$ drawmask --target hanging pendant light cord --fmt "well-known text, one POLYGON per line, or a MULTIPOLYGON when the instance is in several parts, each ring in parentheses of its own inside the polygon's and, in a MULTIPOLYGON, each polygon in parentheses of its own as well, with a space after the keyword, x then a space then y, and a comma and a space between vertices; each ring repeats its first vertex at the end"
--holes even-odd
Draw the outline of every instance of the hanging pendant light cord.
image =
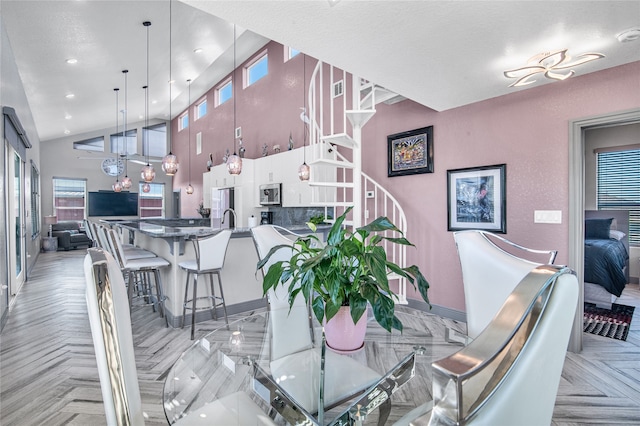
MULTIPOLYGON (((125 88, 124 89, 124 100, 123 121, 123 130, 122 135, 123 147, 123 151, 126 152, 126 140, 127 106, 127 82, 128 70, 124 69, 122 72, 124 75, 124 80, 125 78, 124 84, 125 88)), ((127 156, 125 156, 125 174, 126 176, 128 171, 127 168, 127 162, 126 160, 127 156)))
POLYGON ((152 22, 146 21, 142 24, 147 28, 146 47, 146 75, 145 98, 145 128, 143 131, 143 136, 147 136, 144 138, 146 141, 146 165, 149 166, 149 150, 148 131, 149 133, 148 124, 148 102, 149 97, 148 93, 149 81, 149 28, 152 22))
MULTIPOLYGON (((233 98, 234 102, 233 107, 234 105, 233 114, 233 150, 235 156, 236 154, 236 95, 237 91, 235 78, 233 79, 233 98)), ((233 62, 234 66, 233 71, 235 77, 236 71, 236 26, 234 23, 234 30, 233 35, 234 39, 233 42, 233 55, 234 53, 233 62)))
POLYGON ((307 125, 306 121, 307 117, 307 113, 306 108, 307 108, 306 101, 306 56, 303 52, 303 115, 303 164, 306 164, 306 149, 307 129, 307 125))
MULTIPOLYGON (((117 169, 120 161, 119 154, 120 147, 118 135, 119 125, 119 88, 115 88, 112 90, 114 90, 116 97, 116 143, 117 145, 115 158, 116 156, 116 171, 117 169)), ((119 176, 117 174, 117 182, 119 176)))
POLYGON ((169 3, 169 133, 169 154, 172 155, 172 133, 170 129, 171 128, 172 112, 172 75, 172 66, 171 62, 172 58, 172 0, 170 0, 169 3))
POLYGON ((188 151, 189 173, 189 185, 190 187, 191 171, 191 154, 190 150, 191 136, 190 138, 191 132, 191 124, 190 115, 191 105, 190 101, 191 97, 190 92, 191 94, 191 79, 189 79, 188 81, 187 79, 188 87, 188 105, 187 109, 188 131, 188 151))

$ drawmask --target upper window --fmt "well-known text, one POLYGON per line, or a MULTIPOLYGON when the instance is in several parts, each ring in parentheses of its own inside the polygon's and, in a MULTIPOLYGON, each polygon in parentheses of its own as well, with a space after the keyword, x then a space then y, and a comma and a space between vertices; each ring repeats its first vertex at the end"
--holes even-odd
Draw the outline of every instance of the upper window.
POLYGON ((245 88, 253 84, 268 74, 268 56, 266 52, 255 59, 255 60, 245 67, 245 88))
POLYGON ((143 128, 143 155, 153 157, 164 157, 167 152, 167 136, 166 123, 159 124, 143 128))
POLYGON ((205 98, 198 103, 196 103, 195 110, 195 120, 197 120, 205 116, 207 112, 207 99, 205 98))
POLYGON ((143 183, 139 183, 139 214, 140 218, 151 217, 155 217, 160 218, 164 217, 164 183, 150 183, 150 191, 146 193, 142 190, 143 183))
POLYGON ((222 105, 225 102, 231 99, 233 95, 233 82, 230 78, 229 80, 224 82, 217 88, 215 92, 216 96, 216 106, 222 105))
POLYGON ((180 131, 185 129, 188 128, 189 124, 189 116, 188 109, 183 115, 179 116, 178 125, 178 130, 180 131))
POLYGON ((104 152, 104 137, 102 136, 101 136, 73 143, 73 149, 77 150, 94 151, 104 152))
POLYGON ((122 133, 110 134, 110 152, 128 155, 138 153, 137 148, 137 129, 132 129, 125 132, 125 138, 123 139, 122 133))
POLYGON ((629 210, 629 243, 633 246, 640 246, 640 149, 609 152, 598 152, 597 157, 597 205, 599 210, 613 209, 618 210, 629 210))
POLYGON ((53 177, 53 205, 54 213, 57 217, 58 222, 71 221, 79 222, 86 218, 85 212, 86 210, 86 179, 75 179, 57 178, 53 177))
POLYGON ((299 54, 301 52, 291 47, 286 46, 284 47, 285 51, 284 54, 285 62, 293 58, 299 54))

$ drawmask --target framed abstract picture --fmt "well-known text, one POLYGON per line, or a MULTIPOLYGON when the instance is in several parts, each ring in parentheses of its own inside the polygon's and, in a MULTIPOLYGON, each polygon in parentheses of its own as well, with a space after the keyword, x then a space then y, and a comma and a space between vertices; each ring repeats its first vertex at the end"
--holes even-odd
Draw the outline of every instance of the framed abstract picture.
POLYGON ((472 229, 477 229, 500 233, 506 233, 506 164, 451 170, 447 170, 448 222, 448 231, 454 231, 472 229))
POLYGON ((421 128, 388 136, 388 177, 423 173, 433 173, 434 169, 433 148, 433 126, 421 128))

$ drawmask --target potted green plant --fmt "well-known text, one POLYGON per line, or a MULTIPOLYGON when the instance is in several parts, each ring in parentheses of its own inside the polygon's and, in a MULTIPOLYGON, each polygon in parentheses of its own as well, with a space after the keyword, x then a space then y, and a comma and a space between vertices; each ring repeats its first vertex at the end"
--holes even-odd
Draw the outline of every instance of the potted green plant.
MULTIPOLYGON (((395 329, 402 331, 402 324, 394 313, 396 296, 390 288, 388 279, 391 272, 405 278, 418 290, 425 301, 429 303, 427 292, 429 284, 417 266, 401 267, 387 259, 387 254, 381 244, 385 239, 394 244, 413 246, 387 217, 380 217, 366 225, 358 228, 353 232, 344 229, 342 225, 351 207, 333 223, 324 244, 314 234, 298 238, 293 245, 291 259, 284 261, 278 261, 272 265, 264 276, 263 287, 264 294, 280 285, 288 285, 289 301, 290 307, 300 293, 311 306, 316 318, 322 323, 324 319, 328 323, 341 311, 347 310, 354 326, 363 321, 366 330, 366 316, 367 302, 371 305, 373 314, 377 322, 388 331, 395 329), (395 231, 396 237, 388 237, 380 234, 386 231, 395 231)), ((274 247, 256 266, 262 269, 273 253, 285 246, 281 245, 274 247)), ((327 343, 332 347, 328 333, 326 326, 327 343)), ((316 226, 309 222, 310 229, 315 232, 316 226)))

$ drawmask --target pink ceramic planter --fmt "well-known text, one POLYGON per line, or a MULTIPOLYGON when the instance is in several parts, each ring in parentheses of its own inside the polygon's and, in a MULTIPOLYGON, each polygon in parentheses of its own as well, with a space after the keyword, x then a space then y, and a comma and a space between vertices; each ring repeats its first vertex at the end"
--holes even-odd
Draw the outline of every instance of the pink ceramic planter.
POLYGON ((328 322, 324 326, 327 345, 333 350, 347 352, 357 350, 363 347, 367 324, 367 316, 366 311, 361 317, 357 324, 354 324, 350 313, 350 308, 344 305, 333 318, 328 322))

